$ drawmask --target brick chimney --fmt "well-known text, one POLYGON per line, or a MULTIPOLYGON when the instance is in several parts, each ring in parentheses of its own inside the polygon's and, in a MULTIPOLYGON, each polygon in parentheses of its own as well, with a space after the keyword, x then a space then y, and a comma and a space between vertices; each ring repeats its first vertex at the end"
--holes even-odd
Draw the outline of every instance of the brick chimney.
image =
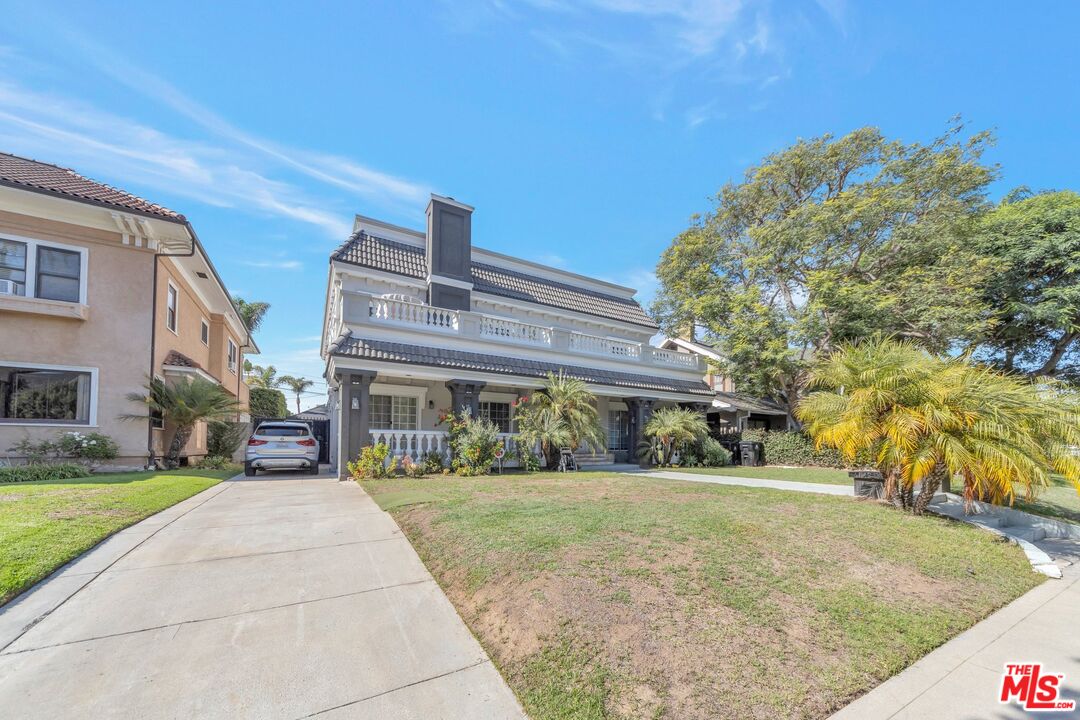
POLYGON ((432 194, 427 210, 426 259, 427 263, 428 304, 434 306, 457 310, 470 310, 472 284, 471 267, 471 215, 474 208, 449 198, 432 194))

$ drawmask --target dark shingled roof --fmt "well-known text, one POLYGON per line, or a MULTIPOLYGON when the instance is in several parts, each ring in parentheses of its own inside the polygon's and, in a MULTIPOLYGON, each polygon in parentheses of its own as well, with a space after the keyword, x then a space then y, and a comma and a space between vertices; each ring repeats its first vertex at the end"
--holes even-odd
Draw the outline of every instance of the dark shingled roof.
MULTIPOLYGON (((655 329, 657 325, 635 300, 578 288, 571 285, 474 261, 472 265, 472 278, 475 291, 622 321, 655 329)), ((355 234, 332 255, 333 259, 351 264, 419 279, 426 278, 425 249, 373 236, 361 231, 355 234)))
POLYGON ((655 391, 692 394, 710 398, 714 392, 702 381, 686 381, 622 372, 575 366, 565 366, 554 363, 482 354, 478 353, 356 338, 347 333, 329 348, 333 355, 382 361, 421 365, 526 377, 543 378, 550 372, 557 373, 561 371, 567 375, 593 384, 655 391))
POLYGON ((109 206, 175 221, 185 222, 184 216, 169 209, 123 191, 85 177, 70 169, 0 152, 0 184, 59 196, 78 201, 109 206))
POLYGON ((167 366, 182 367, 188 367, 201 370, 201 366, 194 360, 179 352, 171 349, 163 361, 163 365, 167 366))

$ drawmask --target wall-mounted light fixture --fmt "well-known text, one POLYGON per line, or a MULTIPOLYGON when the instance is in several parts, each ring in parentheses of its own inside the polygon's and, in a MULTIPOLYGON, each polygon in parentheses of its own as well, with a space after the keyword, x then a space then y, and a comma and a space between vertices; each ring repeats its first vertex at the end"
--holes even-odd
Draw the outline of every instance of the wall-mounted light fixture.
POLYGON ((427 405, 428 405, 428 409, 434 409, 435 405, 433 400, 429 399, 427 405))
POLYGON ((360 397, 352 397, 351 400, 351 410, 360 410, 360 397))

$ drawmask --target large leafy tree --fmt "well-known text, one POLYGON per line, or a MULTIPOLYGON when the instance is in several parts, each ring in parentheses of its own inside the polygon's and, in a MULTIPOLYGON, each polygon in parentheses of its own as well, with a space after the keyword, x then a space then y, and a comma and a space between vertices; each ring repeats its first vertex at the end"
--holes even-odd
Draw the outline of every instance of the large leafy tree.
POLYGON ((981 160, 990 138, 984 133, 965 138, 959 124, 928 144, 891 141, 874 128, 862 128, 837 139, 830 135, 800 141, 748 170, 742 182, 724 185, 711 212, 695 218, 664 253, 657 271, 662 285, 653 309, 667 333, 701 326, 728 359, 722 370, 735 378, 741 390, 785 401, 794 410, 810 363, 844 341, 878 332, 893 334, 934 350, 945 350, 957 340, 980 335, 990 314, 980 288, 991 264, 967 247, 978 212, 986 206, 985 189, 996 173, 981 160))
POLYGON ((886 478, 887 494, 920 514, 941 484, 955 474, 963 478, 965 498, 1011 503, 1018 490, 1030 496, 1049 484, 1051 474, 1060 473, 1080 488, 1080 460, 1073 449, 1080 443, 1080 404, 1075 393, 1055 383, 1039 382, 972 363, 967 357, 938 358, 909 342, 876 338, 844 345, 815 365, 810 376, 810 391, 796 411, 819 446, 835 447, 850 461, 868 452, 886 478), (922 488, 917 500, 911 497, 911 489, 918 484, 922 488))
POLYGON ((251 365, 248 369, 245 379, 249 386, 268 389, 274 389, 279 387, 284 381, 285 377, 278 377, 276 368, 272 365, 264 367, 259 365, 251 365))
POLYGON ((1080 194, 1070 191, 1035 194, 1020 190, 1011 194, 981 222, 976 238, 979 251, 994 260, 995 270, 987 282, 985 300, 995 310, 994 323, 979 348, 979 354, 1007 370, 1077 380, 1080 375, 1080 194))

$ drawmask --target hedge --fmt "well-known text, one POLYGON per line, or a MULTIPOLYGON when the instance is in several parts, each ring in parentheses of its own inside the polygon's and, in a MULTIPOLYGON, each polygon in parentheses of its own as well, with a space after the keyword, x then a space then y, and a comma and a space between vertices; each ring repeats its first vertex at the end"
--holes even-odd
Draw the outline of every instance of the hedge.
POLYGON ((830 448, 817 449, 809 436, 800 431, 781 431, 745 430, 742 434, 742 440, 763 442, 765 463, 773 465, 813 466, 836 468, 842 469, 848 467, 837 450, 830 448))
POLYGON ((0 483, 8 483, 42 481, 57 481, 85 477, 90 474, 85 466, 73 463, 62 463, 58 464, 36 464, 5 467, 0 467, 0 483))
POLYGON ((279 390, 259 387, 250 389, 249 407, 251 416, 257 418, 285 418, 288 414, 287 405, 285 395, 279 390))

